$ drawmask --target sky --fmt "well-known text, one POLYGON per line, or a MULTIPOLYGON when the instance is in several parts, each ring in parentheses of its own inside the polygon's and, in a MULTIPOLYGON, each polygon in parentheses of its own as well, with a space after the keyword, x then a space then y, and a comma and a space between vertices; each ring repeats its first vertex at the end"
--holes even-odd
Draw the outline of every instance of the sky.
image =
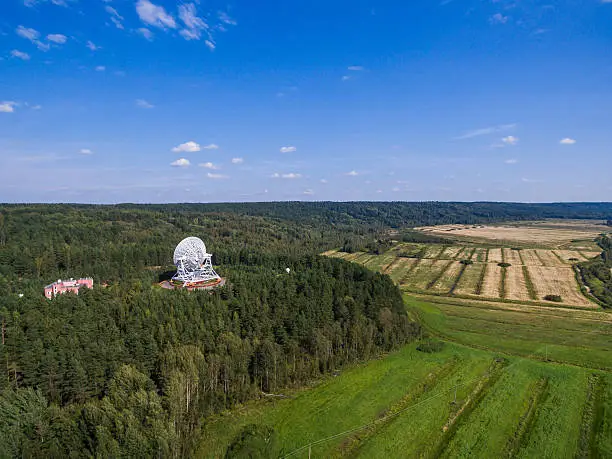
POLYGON ((612 201, 612 0, 300 0, 295 1, 211 0, 2 0, 0 6, 0 202, 34 202, 135 203, 315 200, 438 201, 612 201))

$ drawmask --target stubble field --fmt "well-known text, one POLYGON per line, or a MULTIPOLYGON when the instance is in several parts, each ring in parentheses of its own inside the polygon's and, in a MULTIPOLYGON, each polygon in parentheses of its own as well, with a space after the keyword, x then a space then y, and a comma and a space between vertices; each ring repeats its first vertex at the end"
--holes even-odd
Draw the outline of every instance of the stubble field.
POLYGON ((492 299, 522 302, 544 302, 547 295, 561 295, 561 301, 553 304, 589 308, 598 308, 597 304, 582 294, 573 264, 598 256, 599 252, 592 250, 528 249, 505 247, 479 247, 455 245, 429 245, 400 243, 383 255, 360 253, 326 252, 327 256, 336 257, 362 264, 369 268, 387 274, 405 290, 418 293, 429 293, 439 295, 457 295, 487 300, 492 299), (467 260, 472 264, 461 264, 467 260), (507 267, 499 266, 508 263, 507 267))

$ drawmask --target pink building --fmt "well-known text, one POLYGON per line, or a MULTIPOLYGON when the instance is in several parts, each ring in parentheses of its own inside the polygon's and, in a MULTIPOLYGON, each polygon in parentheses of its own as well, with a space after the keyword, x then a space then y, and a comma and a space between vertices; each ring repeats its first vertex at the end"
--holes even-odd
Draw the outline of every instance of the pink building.
POLYGON ((51 299, 55 297, 56 295, 65 293, 70 292, 74 293, 78 295, 78 293, 81 287, 85 287, 91 289, 93 288, 93 278, 83 278, 76 280, 72 279, 63 281, 61 279, 49 285, 45 286, 44 293, 46 298, 51 299))

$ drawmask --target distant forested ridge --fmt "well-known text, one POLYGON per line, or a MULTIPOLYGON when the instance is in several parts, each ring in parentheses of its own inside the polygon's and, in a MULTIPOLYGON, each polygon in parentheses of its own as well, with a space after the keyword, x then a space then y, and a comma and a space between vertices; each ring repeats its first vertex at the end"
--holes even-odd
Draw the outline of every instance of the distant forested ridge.
POLYGON ((608 236, 602 236, 598 239, 598 243, 603 251, 601 255, 594 260, 579 264, 579 269, 584 283, 589 287, 591 294, 597 298, 605 307, 612 308, 612 239, 608 236))

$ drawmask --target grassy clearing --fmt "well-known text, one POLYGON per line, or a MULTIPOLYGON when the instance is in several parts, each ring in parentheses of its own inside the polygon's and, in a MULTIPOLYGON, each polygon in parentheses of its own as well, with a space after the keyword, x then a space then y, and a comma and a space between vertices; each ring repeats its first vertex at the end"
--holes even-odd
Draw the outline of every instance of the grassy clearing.
MULTIPOLYGON (((286 453, 309 443, 379 419, 391 408, 402 401, 409 393, 421 391, 420 384, 443 366, 451 364, 453 368, 470 367, 477 362, 488 358, 484 352, 448 345, 439 353, 428 354, 417 351, 414 344, 384 358, 354 367, 335 378, 329 378, 313 388, 292 394, 292 398, 256 401, 209 420, 203 428, 201 444, 197 456, 203 458, 222 457, 227 446, 244 426, 253 423, 274 426, 279 438, 279 451, 286 453)), ((313 452, 316 457, 329 457, 347 440, 346 436, 317 446, 313 452)), ((307 457, 307 451, 295 457, 307 457)), ((456 373, 454 369, 446 378, 456 373)))
MULTIPOLYGON (((277 432, 279 457, 315 441, 346 433, 313 446, 312 457, 410 458, 415 457, 577 457, 587 452, 592 457, 609 457, 612 450, 612 373, 603 373, 592 368, 612 369, 612 318, 601 312, 565 310, 528 306, 523 310, 503 309, 494 305, 441 297, 438 303, 405 295, 408 310, 419 316, 427 328, 449 340, 440 352, 430 354, 417 351, 414 344, 381 358, 346 370, 336 377, 329 377, 309 389, 285 393, 290 397, 256 401, 208 420, 205 425, 197 457, 223 457, 226 447, 247 423, 272 426, 277 432)), ((309 451, 306 447, 293 457, 306 458, 309 451)))
POLYGON ((364 441, 353 457, 380 457, 393 458, 416 457, 435 457, 435 452, 442 443, 445 437, 444 427, 457 413, 459 409, 463 407, 475 388, 484 377, 491 365, 491 356, 484 354, 470 354, 468 359, 462 361, 448 377, 438 382, 432 393, 420 399, 411 410, 394 419, 384 427, 364 441), (455 400, 455 386, 457 395, 455 400))
POLYGON ((590 317, 584 318, 578 314, 568 316, 564 314, 558 316, 544 309, 540 312, 505 309, 497 309, 492 306, 479 307, 468 302, 459 302, 449 303, 442 297, 439 302, 406 297, 407 303, 433 332, 456 342, 494 351, 499 351, 540 360, 547 358, 552 361, 593 368, 612 370, 612 350, 609 344, 612 339, 612 324, 609 320, 608 314, 602 313, 602 321, 597 321, 590 317))

